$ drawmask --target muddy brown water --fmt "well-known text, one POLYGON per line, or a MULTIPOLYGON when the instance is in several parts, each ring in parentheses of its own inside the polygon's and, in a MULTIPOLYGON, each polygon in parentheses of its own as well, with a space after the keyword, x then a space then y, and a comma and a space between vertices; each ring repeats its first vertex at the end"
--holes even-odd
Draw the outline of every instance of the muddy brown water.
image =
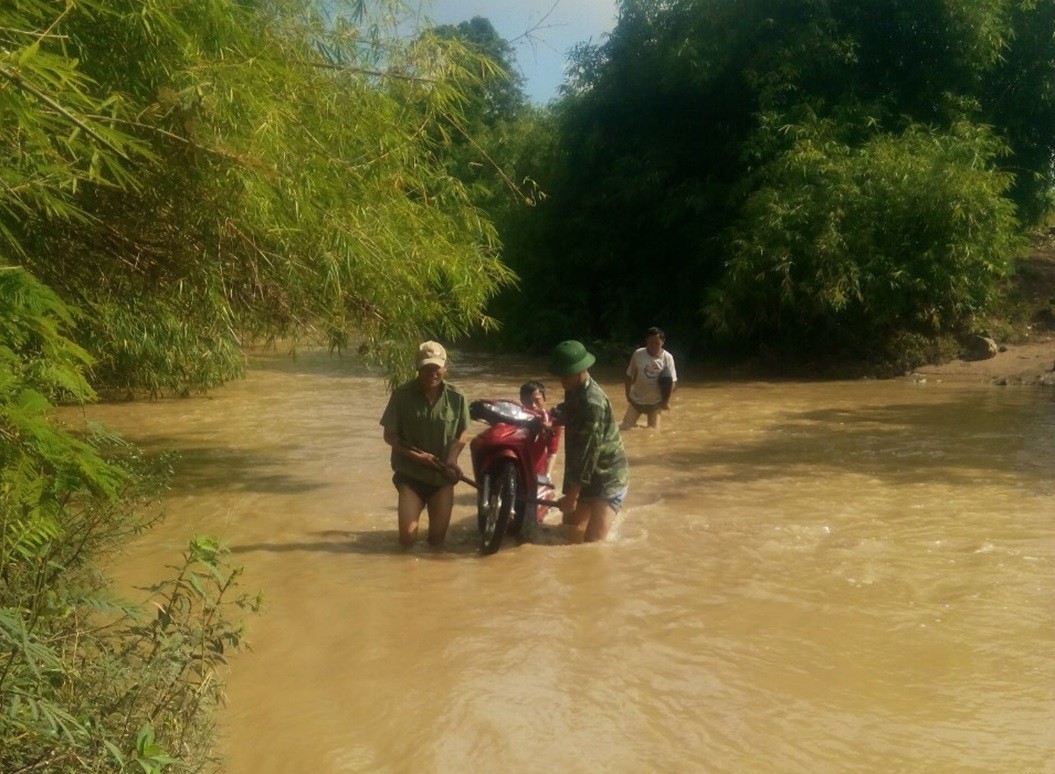
MULTIPOLYGON (((161 525, 130 545, 113 571, 125 589, 157 579, 194 532, 220 536, 245 568, 243 589, 264 591, 266 612, 248 620, 252 650, 235 656, 227 676, 229 702, 220 717, 225 772, 702 771, 1055 772, 1055 397, 1050 390, 897 381, 739 382, 684 377, 663 431, 632 430, 624 435, 631 464, 631 494, 608 542, 585 546, 564 545, 559 526, 551 526, 542 544, 508 544, 494 557, 478 556, 473 491, 460 485, 446 551, 396 548, 395 497, 378 420, 386 400, 383 380, 352 361, 307 351, 294 360, 280 354, 256 357, 247 379, 196 399, 93 406, 86 413, 151 451, 172 447, 182 452, 161 525)), ((454 354, 448 378, 472 397, 513 397, 521 381, 542 376, 541 362, 454 354)), ((624 407, 619 370, 596 372, 620 414, 624 407)))

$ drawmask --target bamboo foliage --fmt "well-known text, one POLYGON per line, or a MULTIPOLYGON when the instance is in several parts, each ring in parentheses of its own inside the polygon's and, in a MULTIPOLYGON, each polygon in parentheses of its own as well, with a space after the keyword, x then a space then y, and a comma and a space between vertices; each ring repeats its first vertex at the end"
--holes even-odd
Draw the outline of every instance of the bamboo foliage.
POLYGON ((30 559, 42 545, 62 535, 61 511, 70 497, 82 491, 104 498, 114 498, 124 478, 120 471, 104 463, 91 446, 56 429, 47 420, 54 400, 89 400, 94 396, 81 371, 91 360, 85 351, 60 333, 59 326, 73 322, 69 312, 56 295, 32 279, 22 269, 0 269, 0 565, 10 571, 16 559, 30 559))
MULTIPOLYGON (((24 57, 61 71, 63 111, 36 100, 12 82, 0 114, 21 140, 9 191, 32 188, 45 173, 34 162, 47 157, 65 175, 50 188, 0 203, 0 226, 25 257, 25 264, 63 298, 86 312, 79 337, 97 356, 96 380, 125 388, 180 391, 214 385, 241 373, 240 345, 248 339, 315 330, 338 348, 354 338, 364 352, 395 368, 412 341, 424 335, 454 339, 495 324, 484 312, 485 303, 512 275, 499 263, 494 230, 457 180, 447 175, 433 153, 442 136, 429 128, 458 118, 461 85, 476 77, 463 56, 445 56, 445 42, 421 35, 405 45, 368 19, 364 3, 339 5, 337 16, 323 17, 311 3, 288 0, 261 3, 119 0, 104 4, 34 0, 34 12, 0 18, 0 28, 29 29, 31 34, 8 33, 12 61, 24 57)), ((374 19, 396 18, 398 4, 383 7, 374 19)))
POLYGON ((8 252, 22 253, 24 246, 13 224, 26 219, 86 217, 73 200, 80 187, 89 182, 99 185, 127 185, 132 181, 123 161, 146 152, 146 147, 118 130, 110 119, 121 111, 122 103, 117 95, 96 96, 90 79, 78 69, 76 60, 67 54, 68 40, 57 30, 71 10, 45 0, 27 0, 0 9, 0 147, 11 150, 0 155, 0 246, 8 252))
POLYGON ((355 338, 364 352, 395 369, 421 335, 454 338, 492 323, 483 312, 486 301, 511 275, 499 264, 494 229, 437 161, 436 121, 458 118, 462 66, 422 36, 409 46, 390 39, 382 22, 397 4, 372 17, 365 2, 347 2, 325 18, 308 0, 20 0, 0 4, 0 231, 0 713, 0 771, 198 771, 211 764, 211 712, 223 698, 217 670, 243 637, 230 613, 259 605, 237 591, 238 570, 228 567, 218 543, 195 538, 171 579, 152 586, 150 613, 110 599, 96 562, 149 524, 142 513, 150 479, 137 452, 90 428, 75 435, 52 421, 53 404, 93 400, 92 383, 160 393, 205 388, 240 374, 245 340, 316 329, 339 347, 355 338))

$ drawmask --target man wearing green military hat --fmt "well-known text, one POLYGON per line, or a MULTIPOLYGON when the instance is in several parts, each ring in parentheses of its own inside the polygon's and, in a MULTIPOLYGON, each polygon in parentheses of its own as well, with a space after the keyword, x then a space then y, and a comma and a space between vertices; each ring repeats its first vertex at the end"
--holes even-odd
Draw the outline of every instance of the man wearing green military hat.
POLYGON ((563 481, 563 497, 556 502, 564 515, 564 522, 573 526, 573 538, 580 542, 604 540, 628 491, 628 463, 620 434, 610 402, 602 389, 591 377, 588 370, 595 362, 595 358, 580 341, 568 340, 557 345, 551 353, 549 371, 560 378, 565 391, 565 399, 559 420, 565 429, 565 467, 563 481))

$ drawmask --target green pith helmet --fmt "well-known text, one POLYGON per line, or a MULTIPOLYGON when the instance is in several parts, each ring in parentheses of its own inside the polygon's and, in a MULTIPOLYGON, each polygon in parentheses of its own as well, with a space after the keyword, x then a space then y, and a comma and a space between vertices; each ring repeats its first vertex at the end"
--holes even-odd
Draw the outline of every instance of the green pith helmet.
POLYGON ((595 362, 596 358, 588 352, 583 344, 575 340, 566 340, 557 345, 552 352, 548 369, 550 373, 559 376, 570 376, 586 370, 595 362))

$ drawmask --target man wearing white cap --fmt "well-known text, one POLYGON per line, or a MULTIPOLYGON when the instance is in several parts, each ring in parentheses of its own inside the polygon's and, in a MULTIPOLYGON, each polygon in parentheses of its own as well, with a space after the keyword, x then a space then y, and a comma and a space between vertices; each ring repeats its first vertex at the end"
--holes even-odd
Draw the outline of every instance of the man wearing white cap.
POLYGON ((426 341, 419 346, 417 356, 417 377, 394 390, 380 422, 384 429, 384 440, 392 447, 391 462, 394 473, 393 481, 398 493, 398 522, 400 543, 408 547, 416 541, 420 516, 427 505, 429 521, 428 544, 435 546, 442 545, 451 519, 454 485, 463 475, 457 460, 465 444, 469 422, 468 399, 457 388, 445 382, 447 355, 443 346, 434 341, 426 341))

